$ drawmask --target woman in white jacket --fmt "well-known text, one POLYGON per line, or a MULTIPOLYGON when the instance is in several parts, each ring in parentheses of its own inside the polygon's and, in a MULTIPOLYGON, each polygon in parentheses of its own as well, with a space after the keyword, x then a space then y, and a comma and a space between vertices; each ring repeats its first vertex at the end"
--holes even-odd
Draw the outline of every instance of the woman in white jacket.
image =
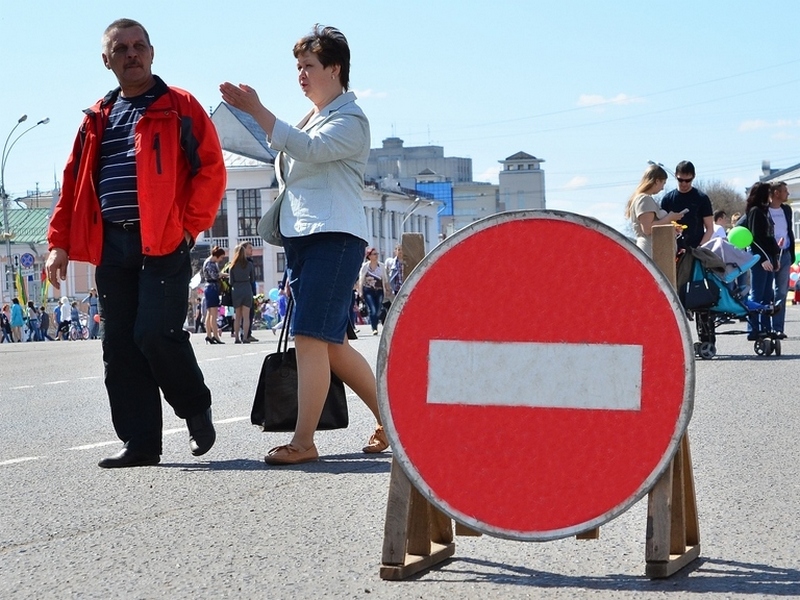
POLYGON ((337 28, 317 26, 294 45, 293 53, 297 61, 298 83, 314 107, 296 128, 280 120, 262 104, 255 90, 249 86, 224 83, 219 87, 224 101, 253 116, 266 133, 271 148, 279 152, 274 162, 280 191, 273 208, 258 225, 259 233, 266 241, 284 246, 287 265, 288 281, 295 304, 291 327, 295 340, 298 371, 298 417, 293 439, 287 444, 272 448, 265 457, 265 462, 275 465, 296 464, 315 460, 319 457, 314 442, 314 435, 329 387, 331 370, 364 401, 376 418, 377 427, 363 451, 380 452, 389 446, 380 419, 375 378, 370 366, 360 353, 351 347, 346 338, 352 295, 367 244, 368 230, 361 199, 370 143, 369 123, 349 88, 350 51, 346 38, 337 28), (279 218, 271 219, 276 210, 279 218))

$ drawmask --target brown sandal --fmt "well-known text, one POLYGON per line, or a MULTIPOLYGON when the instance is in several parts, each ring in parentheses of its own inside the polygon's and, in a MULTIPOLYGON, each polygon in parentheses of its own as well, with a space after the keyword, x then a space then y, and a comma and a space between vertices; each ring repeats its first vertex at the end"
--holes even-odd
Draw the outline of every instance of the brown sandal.
POLYGON ((264 459, 267 464, 274 465, 300 464, 317 460, 319 457, 315 444, 305 450, 301 450, 289 444, 271 448, 264 459))
POLYGON ((375 431, 369 439, 367 446, 363 447, 363 452, 368 453, 378 453, 386 450, 389 446, 389 442, 384 429, 383 426, 378 426, 375 431))

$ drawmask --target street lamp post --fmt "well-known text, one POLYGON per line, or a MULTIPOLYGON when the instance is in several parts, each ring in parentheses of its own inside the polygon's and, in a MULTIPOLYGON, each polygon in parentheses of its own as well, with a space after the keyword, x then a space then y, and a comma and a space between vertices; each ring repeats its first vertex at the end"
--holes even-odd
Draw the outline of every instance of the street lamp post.
POLYGON ((0 198, 2 201, 3 229, 2 236, 5 241, 6 249, 6 260, 8 264, 8 269, 7 274, 11 275, 10 281, 12 282, 9 287, 9 279, 6 278, 6 286, 9 291, 13 289, 14 274, 14 267, 11 252, 11 239, 13 235, 9 228, 8 207, 8 202, 9 198, 5 188, 5 180, 4 176, 7 160, 10 153, 17 141, 28 132, 40 125, 45 125, 49 122, 49 118, 42 119, 32 126, 22 132, 8 144, 17 128, 20 124, 27 120, 27 115, 23 114, 18 120, 7 137, 4 144, 0 161, 0 198))

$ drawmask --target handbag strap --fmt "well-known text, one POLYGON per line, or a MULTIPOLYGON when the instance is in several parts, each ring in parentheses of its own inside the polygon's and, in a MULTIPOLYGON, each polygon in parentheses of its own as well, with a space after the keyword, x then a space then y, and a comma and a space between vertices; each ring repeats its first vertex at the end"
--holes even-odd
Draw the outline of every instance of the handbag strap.
POLYGON ((294 303, 293 297, 291 294, 288 301, 286 313, 284 318, 278 345, 278 352, 282 354, 286 354, 288 350, 289 336, 288 331, 293 311, 294 303))

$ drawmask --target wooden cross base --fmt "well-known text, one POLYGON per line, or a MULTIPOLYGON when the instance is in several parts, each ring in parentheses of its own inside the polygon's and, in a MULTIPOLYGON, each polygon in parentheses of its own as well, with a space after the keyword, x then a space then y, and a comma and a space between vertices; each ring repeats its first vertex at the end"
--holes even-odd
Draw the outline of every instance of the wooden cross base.
MULTIPOLYGON (((418 492, 397 462, 393 460, 387 506, 380 577, 385 580, 401 580, 441 563, 455 554, 455 547, 452 521, 418 492)), ((645 553, 646 562, 645 575, 651 578, 667 578, 700 556, 699 527, 688 434, 683 438, 671 464, 649 493, 645 553)), ((456 521, 455 534, 467 536, 480 536, 481 534, 456 521)), ((580 540, 599 539, 600 529, 596 528, 577 535, 580 540)))
MULTIPOLYGON (((380 577, 386 580, 401 580, 442 562, 454 555, 453 529, 451 520, 424 498, 412 484, 397 462, 393 460, 392 467, 384 535, 384 539, 380 577)), ((462 525, 456 522, 456 534, 461 535, 482 535, 462 525)))
POLYGON ((667 578, 700 556, 699 524, 696 503, 695 489, 688 435, 687 432, 682 440, 671 465, 665 472, 649 493, 646 541, 646 576, 653 578, 667 578))

